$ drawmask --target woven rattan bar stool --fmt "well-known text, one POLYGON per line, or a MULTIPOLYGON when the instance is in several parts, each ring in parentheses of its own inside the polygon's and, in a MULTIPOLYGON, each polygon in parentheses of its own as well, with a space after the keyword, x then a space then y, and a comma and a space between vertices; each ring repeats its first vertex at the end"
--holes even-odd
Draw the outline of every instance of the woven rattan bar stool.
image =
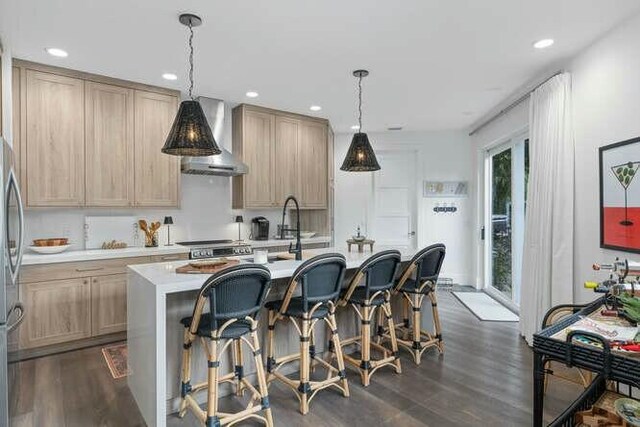
MULTIPOLYGON (((403 324, 396 326, 397 343, 412 353, 416 364, 420 364, 422 354, 425 350, 434 346, 438 349, 440 353, 444 353, 444 343, 442 337, 440 320, 437 306, 436 289, 436 284, 445 255, 446 250, 444 244, 435 244, 423 249, 414 256, 397 281, 393 292, 402 297, 402 306, 403 324), (429 298, 431 302, 434 330, 433 334, 421 329, 421 306, 425 297, 429 298)), ((382 333, 384 338, 391 339, 392 335, 387 327, 382 333)))
POLYGON ((350 396, 335 316, 335 309, 344 276, 346 265, 345 256, 338 254, 323 254, 306 261, 296 269, 288 284, 284 299, 266 304, 269 311, 268 352, 267 366, 269 382, 276 379, 288 386, 295 392, 300 404, 299 408, 302 415, 309 411, 309 404, 318 391, 333 386, 341 390, 345 397, 350 396), (277 321, 289 319, 299 334, 300 342, 299 352, 279 357, 275 356, 275 328, 277 321), (314 328, 318 322, 323 320, 328 327, 335 354, 337 367, 317 355, 313 342, 314 328), (327 369, 326 379, 319 381, 310 381, 310 373, 313 362, 327 369), (286 365, 299 360, 299 378, 295 380, 278 371, 286 365), (300 296, 293 297, 299 287, 300 296))
POLYGON ((262 420, 267 426, 274 426, 269 401, 266 380, 257 331, 258 323, 255 317, 261 308, 271 285, 271 278, 269 270, 263 266, 251 264, 242 264, 224 270, 210 277, 202 287, 196 300, 193 316, 182 319, 181 323, 185 326, 182 367, 182 399, 178 416, 183 417, 188 409, 192 410, 198 419, 207 427, 214 427, 226 425, 250 418, 262 420), (226 413, 218 411, 218 386, 226 382, 235 384, 237 394, 241 396, 246 389, 250 392, 251 398, 245 409, 236 413, 226 413), (208 367, 208 380, 200 384, 191 384, 191 364, 192 346, 196 338, 200 336, 202 345, 206 352, 208 367), (258 388, 254 387, 244 376, 242 349, 243 343, 251 350, 255 363, 258 388), (231 351, 235 367, 233 372, 220 376, 220 358, 227 349, 231 351), (207 410, 202 410, 194 396, 196 392, 208 390, 207 410), (208 302, 209 312, 204 314, 204 309, 208 302))
POLYGON ((377 253, 366 260, 357 271, 351 280, 347 289, 340 298, 339 305, 344 306, 351 304, 361 322, 361 335, 342 340, 343 347, 354 343, 360 345, 360 358, 356 359, 345 353, 344 357, 347 362, 357 368, 360 373, 363 386, 369 386, 370 378, 376 370, 384 366, 393 366, 397 374, 401 372, 401 368, 390 301, 391 293, 396 272, 401 260, 401 253, 396 250, 388 250, 377 253), (382 318, 386 316, 387 326, 391 349, 384 347, 378 342, 371 342, 371 322, 377 310, 378 316, 378 326, 382 326, 382 318), (372 347, 383 355, 378 360, 371 360, 371 351, 372 347), (363 286, 358 286, 363 282, 363 286))

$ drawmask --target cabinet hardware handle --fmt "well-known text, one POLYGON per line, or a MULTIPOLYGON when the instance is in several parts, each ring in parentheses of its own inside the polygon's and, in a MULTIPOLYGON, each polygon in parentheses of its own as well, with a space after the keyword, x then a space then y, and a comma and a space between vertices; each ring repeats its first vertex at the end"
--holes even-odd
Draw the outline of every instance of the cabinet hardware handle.
POLYGON ((96 267, 92 268, 76 268, 76 271, 79 272, 84 272, 99 271, 104 269, 104 267, 96 267))
POLYGON ((86 284, 84 285, 88 284, 88 280, 83 280, 83 284, 86 284))

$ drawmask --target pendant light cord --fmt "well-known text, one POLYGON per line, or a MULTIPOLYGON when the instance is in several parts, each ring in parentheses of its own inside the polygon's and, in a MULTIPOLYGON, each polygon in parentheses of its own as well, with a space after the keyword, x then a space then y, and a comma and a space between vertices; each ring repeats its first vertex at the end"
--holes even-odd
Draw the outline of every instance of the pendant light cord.
POLYGON ((362 131, 362 79, 362 75, 360 75, 358 81, 358 89, 359 93, 358 100, 359 100, 358 105, 358 119, 359 127, 358 132, 361 133, 362 131))
POLYGON ((193 73, 194 63, 193 58, 194 54, 193 43, 193 39, 194 35, 192 23, 190 20, 188 26, 190 31, 189 42, 188 40, 190 50, 189 61, 189 78, 190 82, 189 91, 189 96, 191 100, 194 100, 193 93, 194 82, 193 77, 193 73))

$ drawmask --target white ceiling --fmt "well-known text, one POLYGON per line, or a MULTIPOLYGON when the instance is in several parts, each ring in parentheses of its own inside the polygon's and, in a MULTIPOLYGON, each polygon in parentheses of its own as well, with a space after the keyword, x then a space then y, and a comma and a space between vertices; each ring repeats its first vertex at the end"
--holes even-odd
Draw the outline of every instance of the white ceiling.
POLYGON ((376 131, 399 125, 411 130, 464 128, 472 123, 524 83, 552 65, 571 56, 629 16, 640 10, 639 0, 319 0, 2 0, 0 7, 0 36, 17 57, 151 84, 186 89, 187 30, 176 19, 180 12, 195 12, 203 18, 204 25, 196 29, 196 93, 235 102, 247 102, 329 118, 337 131, 348 131, 356 121, 356 82, 350 71, 365 67, 372 73, 364 81, 364 131, 376 131), (44 47, 60 47, 70 52, 67 59, 55 59, 44 52, 44 47), (532 49, 533 41, 550 37, 557 43, 547 50, 532 49), (180 80, 169 83, 161 78, 163 72, 175 72, 180 80), (252 101, 243 96, 247 90, 259 91, 260 97, 252 101), (308 108, 313 104, 322 105, 322 111, 313 114, 308 108))

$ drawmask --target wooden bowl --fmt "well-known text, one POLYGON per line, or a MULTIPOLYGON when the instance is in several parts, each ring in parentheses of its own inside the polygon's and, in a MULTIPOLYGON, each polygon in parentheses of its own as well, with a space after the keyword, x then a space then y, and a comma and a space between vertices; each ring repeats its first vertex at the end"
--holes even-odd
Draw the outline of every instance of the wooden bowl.
POLYGON ((48 238, 46 239, 34 239, 33 242, 33 246, 37 247, 54 246, 63 246, 68 244, 68 238, 48 238))

